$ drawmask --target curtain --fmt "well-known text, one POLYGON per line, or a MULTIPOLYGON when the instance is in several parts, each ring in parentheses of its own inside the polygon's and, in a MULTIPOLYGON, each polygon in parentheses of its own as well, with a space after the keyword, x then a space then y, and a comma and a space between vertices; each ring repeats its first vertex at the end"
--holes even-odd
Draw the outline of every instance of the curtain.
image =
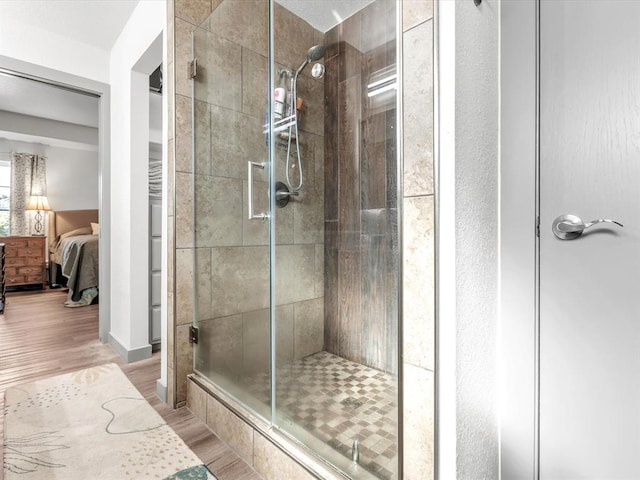
POLYGON ((12 236, 30 235, 33 233, 32 220, 34 216, 25 210, 27 206, 31 195, 46 195, 46 157, 37 155, 22 153, 14 153, 12 157, 11 172, 12 177, 11 182, 10 213, 10 231, 12 236))

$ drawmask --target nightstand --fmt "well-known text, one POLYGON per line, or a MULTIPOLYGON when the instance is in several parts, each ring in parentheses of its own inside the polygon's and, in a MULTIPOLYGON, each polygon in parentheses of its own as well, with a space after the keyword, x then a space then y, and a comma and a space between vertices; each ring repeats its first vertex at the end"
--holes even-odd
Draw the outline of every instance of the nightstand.
POLYGON ((45 266, 45 254, 46 236, 10 236, 8 237, 0 237, 0 242, 5 244, 5 285, 7 288, 20 286, 33 285, 40 285, 43 289, 46 283, 45 266))

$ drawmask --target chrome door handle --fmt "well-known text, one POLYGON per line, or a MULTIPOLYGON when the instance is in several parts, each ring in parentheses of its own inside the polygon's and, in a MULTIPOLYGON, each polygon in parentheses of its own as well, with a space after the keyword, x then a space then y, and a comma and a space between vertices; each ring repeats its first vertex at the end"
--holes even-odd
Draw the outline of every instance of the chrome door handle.
POLYGON ((267 219, 270 215, 267 213, 260 213, 254 214, 253 201, 253 167, 257 168, 264 169, 266 164, 267 163, 261 162, 256 162, 248 161, 248 220, 257 219, 267 219))
POLYGON ((562 240, 571 240, 579 237, 585 229, 589 228, 599 223, 612 223, 617 225, 623 227, 621 223, 614 220, 606 219, 597 219, 587 223, 583 222, 580 218, 574 215, 568 214, 557 217, 552 224, 552 231, 556 237, 562 240))

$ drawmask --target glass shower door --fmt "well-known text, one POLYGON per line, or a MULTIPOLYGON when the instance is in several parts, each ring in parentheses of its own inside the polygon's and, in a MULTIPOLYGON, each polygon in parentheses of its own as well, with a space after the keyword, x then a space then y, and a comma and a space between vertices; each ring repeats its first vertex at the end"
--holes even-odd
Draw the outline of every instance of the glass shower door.
POLYGON ((268 4, 259 0, 226 0, 192 33, 196 73, 193 83, 194 162, 190 167, 194 181, 194 277, 196 281, 195 323, 199 330, 199 341, 195 348, 194 369, 266 419, 270 419, 270 293, 269 219, 248 219, 250 207, 255 213, 268 212, 268 172, 269 150, 264 131, 268 88, 268 4), (252 163, 265 167, 248 167, 252 163))
POLYGON ((303 444, 352 478, 400 479, 398 448, 398 277, 399 273, 397 107, 396 36, 397 2, 393 0, 353 3, 348 17, 325 30, 315 20, 328 8, 321 2, 308 2, 303 12, 290 2, 274 1, 274 87, 285 92, 284 126, 274 132, 274 180, 290 193, 287 204, 275 210, 275 331, 276 343, 274 426, 303 444), (287 122, 287 111, 294 118, 287 122))
POLYGON ((342 2, 340 15, 329 15, 331 26, 314 24, 319 9, 327 10, 325 1, 291 2, 280 0, 224 0, 194 33, 194 55, 198 62, 194 83, 194 162, 184 174, 194 173, 194 276, 197 283, 194 315, 200 338, 195 348, 195 370, 270 423, 274 437, 288 436, 355 479, 401 479, 399 447, 399 219, 398 76, 396 61, 398 13, 396 0, 342 2))

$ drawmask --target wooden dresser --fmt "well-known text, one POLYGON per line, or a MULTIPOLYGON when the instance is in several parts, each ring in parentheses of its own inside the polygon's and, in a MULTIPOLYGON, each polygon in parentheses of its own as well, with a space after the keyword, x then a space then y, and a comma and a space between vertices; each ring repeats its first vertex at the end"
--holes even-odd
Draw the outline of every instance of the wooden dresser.
POLYGON ((46 236, 10 236, 8 237, 0 237, 0 242, 5 244, 5 284, 7 288, 18 286, 31 285, 40 285, 43 289, 46 283, 45 266, 45 254, 46 236))

